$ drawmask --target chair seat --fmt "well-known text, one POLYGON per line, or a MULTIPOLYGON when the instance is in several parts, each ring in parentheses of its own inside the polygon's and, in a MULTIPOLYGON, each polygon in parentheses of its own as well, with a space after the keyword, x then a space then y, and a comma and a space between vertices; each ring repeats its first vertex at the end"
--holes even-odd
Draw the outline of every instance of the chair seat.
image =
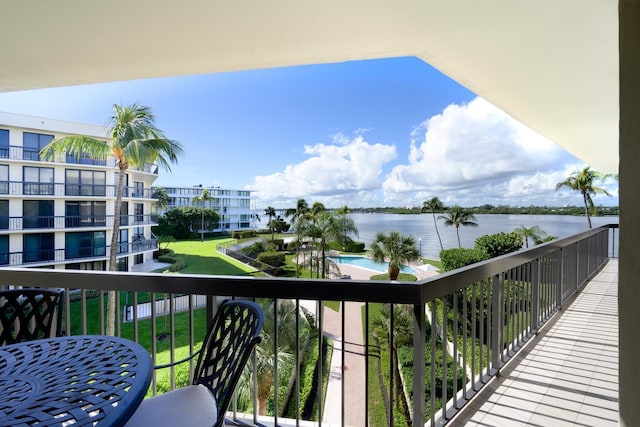
POLYGON ((145 427, 149 426, 156 427, 197 427, 201 426, 212 427, 217 421, 217 408, 215 398, 207 388, 201 385, 192 385, 184 387, 144 400, 132 417, 127 423, 125 427, 145 427))

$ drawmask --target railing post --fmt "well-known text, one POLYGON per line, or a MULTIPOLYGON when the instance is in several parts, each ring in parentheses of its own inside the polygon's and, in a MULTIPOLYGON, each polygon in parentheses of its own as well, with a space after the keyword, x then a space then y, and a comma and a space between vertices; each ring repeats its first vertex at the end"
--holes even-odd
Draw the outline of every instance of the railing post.
POLYGON ((503 326, 503 314, 504 310, 503 293, 503 274, 498 274, 493 276, 492 285, 492 289, 491 304, 492 308, 491 319, 491 347, 492 367, 498 375, 501 365, 501 360, 500 356, 501 352, 501 341, 503 326))
POLYGON ((539 320, 539 308, 540 300, 539 295, 540 279, 540 262, 539 258, 532 261, 531 266, 532 270, 531 283, 531 329, 533 333, 537 334, 538 330, 539 320))
POLYGON ((425 309, 424 304, 414 304, 413 360, 413 376, 414 380, 413 389, 413 426, 423 426, 425 418, 425 401, 426 397, 425 390, 425 342, 426 333, 425 318, 425 309))
POLYGON ((560 261, 559 275, 556 286, 556 303, 558 310, 561 310, 563 301, 564 275, 564 248, 561 248, 559 258, 560 256, 560 261))

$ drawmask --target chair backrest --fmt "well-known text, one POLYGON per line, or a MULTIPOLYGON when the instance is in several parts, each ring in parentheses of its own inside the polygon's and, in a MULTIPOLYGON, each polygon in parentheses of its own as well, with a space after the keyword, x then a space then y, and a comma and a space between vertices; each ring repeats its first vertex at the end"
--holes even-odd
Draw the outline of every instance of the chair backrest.
POLYGON ((218 408, 218 419, 215 425, 222 425, 228 407, 235 388, 250 355, 253 349, 261 340, 260 334, 264 323, 264 315, 260 306, 253 302, 245 300, 225 300, 219 307, 205 338, 194 373, 193 385, 203 384, 214 394, 218 408))
POLYGON ((55 290, 32 288, 0 291, 0 345, 10 344, 38 339, 49 338, 61 335, 64 290, 55 290))

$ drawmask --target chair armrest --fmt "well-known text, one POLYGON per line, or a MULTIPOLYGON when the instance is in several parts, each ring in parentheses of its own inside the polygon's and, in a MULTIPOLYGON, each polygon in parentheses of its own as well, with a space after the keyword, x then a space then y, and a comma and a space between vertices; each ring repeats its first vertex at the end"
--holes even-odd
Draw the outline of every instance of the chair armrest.
POLYGON ((199 350, 195 352, 190 356, 174 362, 165 364, 158 365, 154 366, 154 370, 162 369, 178 365, 187 361, 191 360, 201 352, 201 350, 199 350))

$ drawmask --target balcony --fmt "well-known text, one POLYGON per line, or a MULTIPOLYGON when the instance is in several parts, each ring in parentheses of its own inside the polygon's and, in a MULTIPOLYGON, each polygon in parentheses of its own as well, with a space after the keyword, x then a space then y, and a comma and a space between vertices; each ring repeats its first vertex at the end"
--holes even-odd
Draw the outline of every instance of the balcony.
MULTIPOLYGON (((41 229, 47 229, 60 230, 72 228, 109 228, 113 227, 114 219, 114 215, 94 215, 92 216, 37 216, 15 217, 0 217, 0 231, 4 230, 15 231, 41 229)), ((132 215, 120 215, 120 226, 128 226, 157 225, 158 216, 154 214, 132 214, 132 215)))
MULTIPOLYGON (((17 146, 11 145, 9 146, 0 147, 0 159, 19 160, 24 160, 41 162, 39 150, 31 148, 26 148, 22 146, 17 146)), ((77 165, 100 166, 105 166, 111 168, 116 167, 116 161, 114 157, 110 157, 104 160, 93 159, 87 156, 81 156, 79 157, 67 155, 58 159, 55 163, 63 163, 77 165)), ((130 167, 131 170, 154 174, 158 175, 158 166, 155 164, 146 163, 142 168, 130 167)))
MULTIPOLYGON (((84 247, 60 249, 41 249, 11 252, 0 252, 0 266, 8 266, 12 267, 27 266, 47 266, 47 265, 64 263, 72 261, 85 261, 104 260, 108 259, 109 250, 109 246, 94 246, 92 247, 84 247)), ((118 255, 128 255, 141 253, 158 249, 158 243, 157 239, 138 239, 128 243, 122 243, 118 245, 118 255)), ((8 271, 3 268, 0 272, 8 271)))
MULTIPOLYGON (((251 424, 294 425, 306 418, 328 424, 356 426, 368 425, 375 409, 382 412, 382 424, 394 425, 403 418, 413 425, 458 424, 465 420, 482 424, 485 417, 496 413, 504 423, 535 421, 535 414, 562 418, 547 411, 548 399, 556 397, 555 409, 570 408, 573 422, 579 419, 581 408, 607 410, 605 422, 617 400, 610 392, 618 372, 611 364, 617 360, 616 331, 606 325, 616 323, 615 313, 588 306, 600 298, 602 307, 615 309, 616 266, 618 228, 603 227, 413 283, 375 281, 287 279, 227 276, 91 272, 3 268, 3 284, 27 286, 44 285, 81 291, 67 292, 65 329, 69 334, 103 333, 105 329, 104 304, 91 305, 90 294, 103 299, 108 290, 120 291, 116 334, 135 340, 150 350, 154 362, 176 360, 196 350, 204 333, 204 323, 214 313, 217 297, 241 297, 265 299, 267 323, 276 324, 265 341, 274 355, 269 372, 280 393, 267 396, 267 415, 260 415, 251 408, 263 407, 263 396, 258 399, 256 372, 246 388, 249 398, 239 399, 227 416, 251 424), (317 330, 317 343, 302 352, 301 323, 305 319, 317 330), (311 366, 315 383, 308 385, 299 368, 307 355, 315 354, 316 364, 311 366), (289 368, 278 355, 287 332, 294 334, 289 368), (535 387, 547 386, 539 401, 527 394, 535 387), (524 393, 511 399, 511 391, 504 392, 501 385, 519 389, 524 393), (196 295, 207 295, 207 306, 197 309, 196 295), (387 304, 387 322, 379 323, 381 304, 387 304), (286 317, 285 306, 308 315, 286 317), (588 360, 582 362, 569 355, 570 346, 588 360), (311 401, 301 401, 302 390, 311 387, 311 401), (389 363, 394 348, 399 348, 399 364, 389 363), (339 312, 325 306, 324 301, 339 301, 339 312), (512 415, 525 406, 533 411, 533 415, 512 415), (149 319, 141 319, 143 305, 149 305, 149 319), (571 406, 552 394, 556 391, 564 393, 571 406), (574 382, 569 385, 554 381, 562 376, 574 382), (568 326, 580 329, 582 336, 565 330, 568 326), (132 312, 133 321, 125 322, 122 315, 132 312), (599 283, 606 283, 606 291, 597 291, 599 283), (534 362, 526 358, 533 354, 542 358, 534 362), (583 351, 601 345, 598 353, 583 351), (330 363, 322 363, 325 354, 330 354, 330 363), (184 312, 177 309, 186 297, 184 312), (407 329, 410 338, 397 333, 407 329), (568 369, 580 368, 581 376, 568 369), (607 402, 592 401, 602 396, 607 402), (601 341, 594 334, 606 335, 601 341)), ((156 373, 150 393, 175 386, 181 375, 177 370, 156 373)))

